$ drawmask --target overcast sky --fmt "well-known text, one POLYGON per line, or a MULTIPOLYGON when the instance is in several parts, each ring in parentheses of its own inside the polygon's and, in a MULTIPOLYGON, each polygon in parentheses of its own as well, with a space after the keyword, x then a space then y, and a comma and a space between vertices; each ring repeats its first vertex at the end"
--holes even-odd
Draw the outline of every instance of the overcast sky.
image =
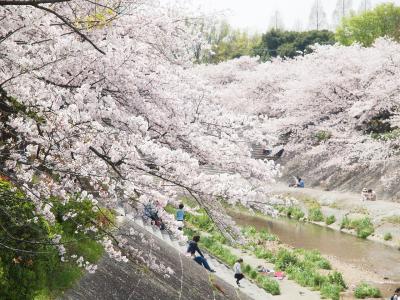
MULTIPOLYGON (((311 7, 315 0, 191 0, 196 6, 200 5, 205 11, 218 11, 223 13, 225 17, 233 26, 254 31, 264 32, 269 27, 271 20, 271 16, 278 10, 282 16, 283 21, 286 29, 291 29, 300 23, 305 30, 307 28, 311 7)), ((337 0, 319 0, 322 4, 327 14, 329 23, 337 0)), ((363 0, 352 0, 354 8, 357 10, 363 0)), ((377 0, 370 0, 372 5, 390 1, 377 0)), ((400 6, 400 0, 390 0, 400 6)))

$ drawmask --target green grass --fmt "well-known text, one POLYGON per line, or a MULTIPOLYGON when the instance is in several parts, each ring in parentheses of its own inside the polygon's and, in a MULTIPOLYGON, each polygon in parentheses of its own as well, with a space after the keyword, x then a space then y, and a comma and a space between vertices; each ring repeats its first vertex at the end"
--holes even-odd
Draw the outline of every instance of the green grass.
POLYGON ((326 216, 325 221, 326 225, 330 225, 336 222, 336 217, 333 215, 331 215, 327 217, 326 216))
POLYGON ((324 221, 324 216, 321 211, 320 208, 314 207, 313 207, 309 209, 308 216, 309 221, 320 222, 324 221))
POLYGON ((320 292, 322 298, 326 298, 334 300, 339 300, 340 298, 340 292, 342 291, 342 287, 336 284, 328 283, 323 283, 321 287, 320 292))
POLYGON ((391 216, 383 218, 383 221, 393 224, 398 225, 400 225, 400 216, 398 215, 394 215, 392 216, 391 216))
POLYGON ((341 224, 341 229, 345 228, 346 229, 354 229, 356 232, 358 237, 365 239, 366 238, 373 233, 374 233, 374 228, 372 223, 370 219, 368 218, 363 218, 359 219, 351 220, 347 217, 343 217, 341 224))
POLYGON ((256 279, 257 282, 264 290, 273 295, 280 295, 280 290, 279 283, 274 279, 263 275, 259 275, 256 279))
POLYGON ((295 206, 288 206, 281 206, 281 205, 276 207, 279 212, 289 218, 298 220, 304 217, 305 215, 303 211, 299 208, 295 206))
POLYGON ((317 132, 314 135, 318 142, 321 142, 329 140, 332 136, 332 135, 329 131, 325 131, 321 130, 317 132))
POLYGON ((356 288, 354 292, 354 296, 358 299, 371 298, 379 298, 381 297, 381 293, 379 289, 375 287, 373 287, 365 283, 360 283, 356 288))
POLYGON ((371 138, 378 140, 384 141, 388 141, 398 139, 400 136, 400 129, 395 129, 393 130, 388 132, 382 133, 373 133, 371 134, 371 138))
POLYGON ((391 238, 393 238, 391 233, 388 232, 384 234, 384 239, 385 241, 389 241, 393 239, 391 238))
MULTIPOLYGON (((254 226, 246 226, 240 230, 249 241, 243 247, 252 252, 257 258, 264 259, 269 262, 274 264, 276 270, 285 271, 288 277, 303 286, 320 291, 322 297, 335 300, 339 298, 340 292, 346 288, 346 286, 341 273, 334 271, 325 276, 319 273, 320 269, 330 270, 331 266, 328 260, 323 257, 318 251, 301 249, 292 250, 282 248, 275 252, 269 250, 259 242, 274 240, 278 238, 264 230, 258 231, 254 226)), ((231 254, 228 248, 223 245, 226 241, 220 233, 210 232, 211 237, 202 237, 199 244, 206 249, 212 254, 227 264, 232 266, 238 258, 231 254)), ((273 295, 280 294, 279 283, 275 280, 259 273, 249 265, 245 264, 242 269, 245 276, 255 280, 258 285, 273 295)), ((197 231, 205 231, 197 227, 201 225, 207 229, 210 225, 208 221, 200 222, 196 219, 195 225, 191 223, 192 229, 188 228, 184 229, 185 234, 191 236, 197 231)), ((313 206, 318 210, 320 208, 313 206)))

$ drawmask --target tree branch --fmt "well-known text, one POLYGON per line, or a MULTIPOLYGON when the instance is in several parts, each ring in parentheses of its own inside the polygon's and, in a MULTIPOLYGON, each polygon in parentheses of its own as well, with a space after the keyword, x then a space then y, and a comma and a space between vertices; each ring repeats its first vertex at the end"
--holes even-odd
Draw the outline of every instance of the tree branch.
POLYGON ((0 6, 9 6, 14 5, 12 6, 23 5, 28 5, 47 4, 52 4, 57 3, 68 2, 72 0, 33 0, 29 1, 13 0, 8 0, 10 1, 4 0, 6 1, 0 1, 0 6))
MULTIPOLYGON (((62 21, 63 21, 63 23, 69 27, 77 34, 86 41, 90 43, 97 51, 104 55, 107 54, 97 46, 84 34, 75 27, 64 17, 55 11, 46 7, 38 5, 35 0, 34 3, 30 5, 32 6, 50 13, 54 15, 62 21)), ((53 0, 55 1, 57 0, 53 0)), ((0 2, 1 4, 1 0, 0 2)))

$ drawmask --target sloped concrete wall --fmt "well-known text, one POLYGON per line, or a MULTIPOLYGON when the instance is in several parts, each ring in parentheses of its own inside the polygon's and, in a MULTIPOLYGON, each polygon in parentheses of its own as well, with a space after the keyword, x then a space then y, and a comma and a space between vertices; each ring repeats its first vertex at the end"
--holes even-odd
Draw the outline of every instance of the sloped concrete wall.
MULTIPOLYGON (((92 300, 150 300, 154 299, 165 300, 174 299, 181 300, 214 299, 218 300, 233 299, 244 300, 251 299, 237 291, 231 286, 216 278, 213 284, 209 279, 209 273, 202 267, 189 258, 179 253, 172 247, 160 239, 155 238, 155 242, 159 249, 152 248, 152 254, 156 256, 159 261, 173 269, 175 273, 168 278, 161 274, 152 271, 138 263, 132 262, 125 263, 116 261, 109 258, 105 255, 98 264, 98 270, 93 274, 86 274, 76 286, 70 290, 66 292, 62 299, 75 300, 79 299, 92 300), (216 284, 223 290, 224 294, 215 289, 214 284, 216 284)), ((128 241, 143 251, 149 251, 148 245, 138 238, 135 238, 128 241)), ((134 223, 124 224, 125 230, 129 227, 134 227, 136 231, 142 231, 147 237, 151 236, 134 223)))
POLYGON ((291 153, 287 153, 283 159, 279 161, 284 167, 282 180, 287 181, 292 180, 292 176, 296 175, 305 179, 307 187, 318 187, 329 190, 348 191, 359 193, 365 187, 370 188, 376 191, 379 199, 383 200, 400 202, 400 182, 393 181, 389 185, 387 179, 398 177, 398 173, 400 169, 400 161, 383 161, 372 166, 367 163, 355 163, 351 165, 342 167, 337 165, 326 168, 324 164, 327 158, 323 155, 312 155, 305 153, 298 155, 291 153))

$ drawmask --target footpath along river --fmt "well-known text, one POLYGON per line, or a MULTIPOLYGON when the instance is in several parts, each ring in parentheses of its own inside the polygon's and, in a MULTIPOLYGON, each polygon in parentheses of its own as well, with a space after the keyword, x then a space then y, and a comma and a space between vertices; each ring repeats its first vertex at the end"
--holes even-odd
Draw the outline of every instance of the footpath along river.
MULTIPOLYGON (((259 230, 265 229, 279 237, 281 242, 294 248, 317 249, 324 255, 334 257, 340 261, 376 274, 381 278, 382 282, 373 282, 381 289, 385 296, 391 293, 394 287, 400 286, 400 251, 392 247, 372 241, 363 239, 328 228, 305 222, 301 222, 285 218, 276 218, 252 216, 245 214, 231 212, 230 214, 238 225, 244 226, 249 225, 253 226, 259 230), (390 284, 382 284, 384 280, 393 282, 390 284)), ((359 278, 369 283, 370 278, 359 278)))

